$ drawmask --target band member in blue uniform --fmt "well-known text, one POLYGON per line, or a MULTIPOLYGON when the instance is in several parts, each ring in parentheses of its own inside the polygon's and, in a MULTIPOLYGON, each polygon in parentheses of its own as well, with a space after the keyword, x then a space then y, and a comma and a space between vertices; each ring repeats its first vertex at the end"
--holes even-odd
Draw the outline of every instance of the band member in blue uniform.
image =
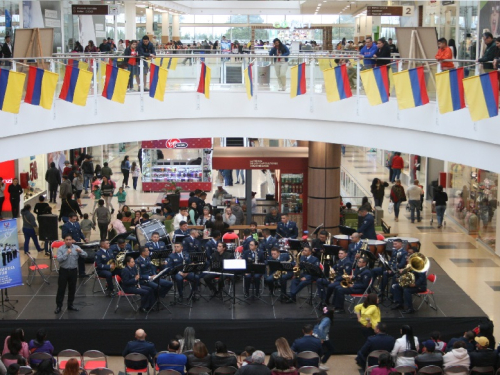
POLYGON ((342 249, 343 250, 339 250, 338 258, 339 258, 335 265, 332 267, 335 272, 335 276, 333 282, 326 278, 318 279, 317 283, 320 293, 321 300, 326 304, 329 304, 330 299, 335 290, 341 284, 339 283, 343 280, 344 270, 346 275, 350 275, 352 271, 352 265, 351 261, 348 256, 346 250, 342 249))
POLYGON ((165 243, 162 241, 160 241, 160 236, 158 232, 153 232, 151 236, 151 241, 147 242, 144 246, 150 250, 150 252, 158 251, 161 251, 166 249, 165 243))
POLYGON ((393 284, 393 290, 394 298, 396 305, 392 308, 393 310, 400 309, 404 309, 403 302, 407 309, 402 311, 402 313, 407 314, 411 314, 415 312, 413 305, 412 299, 414 294, 424 292, 427 290, 427 273, 425 272, 418 273, 413 271, 408 271, 413 273, 415 280, 414 284, 412 284, 406 287, 402 287, 398 284, 393 284))
MULTIPOLYGON (((388 271, 384 266, 375 268, 372 271, 373 277, 382 276, 382 278, 379 287, 379 297, 382 298, 385 294, 386 288, 390 278, 391 280, 390 285, 394 284, 397 276, 399 275, 399 270, 400 270, 406 267, 408 253, 404 250, 402 240, 396 237, 393 241, 392 255, 388 264, 390 269, 388 271)), ((389 292, 390 293, 394 290, 390 289, 389 292)))
POLYGON ((305 246, 302 251, 302 254, 299 260, 299 268, 301 271, 299 277, 294 279, 291 284, 290 289, 290 298, 286 303, 292 303, 296 302, 296 297, 299 292, 308 285, 318 278, 309 274, 305 272, 304 263, 309 263, 319 267, 319 259, 311 255, 312 251, 309 246, 305 246))
POLYGON ((191 229, 190 232, 189 236, 184 239, 183 242, 183 251, 188 253, 199 252, 201 251, 201 244, 199 240, 198 239, 199 233, 197 229, 191 229))
POLYGON ((139 273, 138 268, 133 257, 127 256, 125 260, 126 264, 124 268, 121 273, 122 283, 122 287, 125 293, 130 294, 135 294, 140 295, 141 299, 141 304, 139 310, 141 312, 146 312, 153 306, 154 302, 154 294, 152 289, 145 285, 140 285, 140 277, 139 273))
POLYGON ((346 288, 339 286, 335 289, 333 301, 335 308, 334 312, 339 313, 344 313, 344 300, 346 294, 351 294, 364 293, 368 287, 370 283, 372 277, 370 269, 367 268, 367 259, 363 257, 360 257, 357 262, 357 267, 354 271, 352 279, 353 285, 346 288))
POLYGON ((278 223, 276 233, 278 237, 294 239, 297 239, 298 235, 298 229, 296 223, 292 221, 289 221, 288 217, 286 214, 282 214, 281 219, 282 220, 278 223))
POLYGON ((244 233, 244 239, 242 244, 243 248, 244 251, 249 250, 249 243, 254 240, 255 240, 250 229, 245 229, 243 233, 244 233))
POLYGON ((261 242, 259 248, 267 254, 269 255, 274 247, 279 247, 278 239, 277 241, 276 238, 272 237, 271 234, 270 230, 268 228, 264 228, 262 231, 264 238, 261 242))
POLYGON ((132 248, 130 244, 126 242, 123 238, 119 238, 116 243, 110 246, 110 249, 113 254, 115 258, 119 253, 124 251, 128 253, 132 251, 132 248))
POLYGON ((151 259, 149 256, 150 253, 148 248, 144 247, 141 250, 141 255, 136 259, 136 263, 139 267, 140 281, 141 285, 145 285, 153 289, 155 295, 159 294, 159 297, 164 298, 172 287, 173 283, 172 282, 162 278, 156 280, 152 280, 156 273, 156 266, 151 263, 151 259), (158 288, 160 289, 158 294, 158 288))
POLYGON ((105 278, 107 283, 106 294, 111 297, 115 295, 114 291, 113 280, 113 276, 117 275, 121 276, 121 272, 116 266, 115 256, 110 249, 109 241, 105 240, 100 240, 100 249, 96 252, 94 257, 97 273, 99 277, 105 278), (114 261, 110 263, 111 259, 114 261))
MULTIPOLYGON (((280 277, 275 279, 275 272, 270 272, 268 276, 266 276, 264 281, 266 285, 268 285, 271 295, 273 294, 275 285, 280 287, 281 291, 282 297, 287 295, 287 281, 293 278, 293 271, 291 270, 287 272, 282 272, 280 277)), ((271 251, 271 256, 267 258, 267 262, 271 261, 288 262, 295 266, 295 263, 292 259, 289 253, 280 253, 280 249, 274 247, 271 251)))
MULTIPOLYGON (((242 252, 242 259, 246 260, 247 264, 253 264, 258 263, 262 264, 265 262, 264 253, 258 249, 258 245, 256 241, 252 240, 249 244, 249 250, 242 252)), ((258 298, 260 295, 260 285, 262 274, 250 273, 246 273, 244 277, 245 285, 245 290, 244 294, 245 298, 249 298, 250 288, 251 284, 253 283, 255 290, 255 294, 258 298)))
POLYGON ((188 228, 188 225, 186 221, 181 221, 179 224, 179 228, 174 231, 174 238, 175 236, 176 235, 180 235, 187 236, 191 233, 190 232, 188 228))
MULTIPOLYGON (((213 253, 211 259, 211 263, 212 267, 216 266, 218 269, 212 268, 211 271, 217 272, 221 272, 223 267, 223 263, 224 259, 234 259, 231 253, 226 252, 227 248, 226 243, 218 242, 217 246, 217 250, 213 253)), ((211 291, 213 295, 218 292, 222 290, 224 284, 221 275, 213 273, 205 273, 204 278, 205 282, 211 291), (216 278, 218 278, 218 287, 215 281, 216 278)), ((225 279, 229 278, 231 279, 234 277, 229 275, 224 275, 225 279)))
MULTIPOLYGON (((193 291, 197 289, 199 281, 199 276, 194 274, 193 272, 187 273, 182 272, 182 268, 173 276, 175 280, 177 286, 177 290, 179 295, 178 300, 179 302, 183 302, 183 286, 184 280, 188 280, 191 284, 191 285, 193 291)), ((186 265, 190 264, 190 259, 189 254, 183 251, 183 245, 180 243, 174 243, 174 251, 169 257, 167 266, 170 270, 177 267, 181 265, 186 265)))
POLYGON ((212 238, 208 240, 206 244, 205 245, 205 251, 207 258, 207 259, 211 259, 212 255, 217 251, 217 246, 221 239, 221 233, 219 230, 215 230, 211 232, 212 238))
POLYGON ((355 268, 357 260, 361 255, 360 251, 363 244, 361 240, 361 235, 360 237, 359 233, 356 232, 351 235, 351 242, 348 247, 348 257, 351 263, 352 267, 354 267, 355 268))
POLYGON ((358 228, 358 232, 361 236, 362 238, 376 240, 376 236, 374 220, 374 216, 368 212, 366 208, 362 206, 359 210, 359 215, 363 218, 361 226, 358 228))

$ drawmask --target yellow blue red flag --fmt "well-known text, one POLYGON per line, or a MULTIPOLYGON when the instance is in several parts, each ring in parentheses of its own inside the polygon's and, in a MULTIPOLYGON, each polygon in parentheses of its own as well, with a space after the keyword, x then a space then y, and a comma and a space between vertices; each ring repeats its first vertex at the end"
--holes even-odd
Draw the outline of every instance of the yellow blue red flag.
MULTIPOLYGON (((176 70, 177 63, 178 59, 177 58, 169 57, 161 57, 163 58, 159 58, 159 65, 160 66, 166 69, 171 70, 176 70)), ((157 60, 158 60, 158 59, 154 59, 157 60)))
POLYGON ((253 77, 252 70, 253 64, 250 64, 247 69, 244 70, 245 84, 246 89, 247 97, 250 100, 253 96, 253 77))
POLYGON ((16 114, 19 113, 20 103, 21 105, 23 91, 26 75, 27 74, 1 69, 0 72, 0 110, 16 114))
POLYGON ((291 74, 291 83, 290 98, 294 98, 297 96, 302 95, 306 93, 306 64, 302 63, 296 66, 292 67, 290 72, 291 74))
POLYGON ((436 74, 436 79, 437 95, 439 110, 441 114, 456 111, 466 107, 465 102, 463 82, 464 76, 464 69, 462 66, 461 68, 453 69, 436 74))
POLYGON ((471 117, 473 121, 477 121, 493 117, 498 116, 498 93, 499 89, 498 80, 498 71, 491 71, 493 72, 485 73, 480 75, 467 78, 463 80, 464 90, 471 117))
POLYGON ((55 93, 59 75, 55 73, 32 66, 29 66, 28 80, 24 102, 29 104, 36 105, 46 109, 51 109, 55 93))
POLYGON ((371 106, 373 106, 385 103, 389 101, 389 97, 390 93, 389 86, 388 70, 387 66, 378 67, 361 71, 360 76, 364 89, 366 95, 371 106))
POLYGON ((103 91, 102 96, 110 100, 121 103, 124 103, 128 85, 129 83, 130 71, 118 68, 118 67, 108 64, 106 66, 106 78, 103 91))
POLYGON ((59 97, 61 99, 80 106, 85 106, 89 92, 93 74, 92 72, 87 71, 76 68, 70 65, 67 65, 65 71, 65 75, 61 91, 59 97))
POLYGON ((422 67, 415 68, 403 71, 393 74, 395 90, 398 103, 398 107, 400 110, 418 107, 429 103, 429 100, 426 88, 424 72, 424 68, 422 67))
POLYGON ((201 63, 201 70, 198 88, 196 92, 203 94, 208 100, 210 97, 210 87, 211 73, 211 69, 203 63, 201 63))
POLYGON ((330 102, 338 101, 352 97, 352 92, 349 83, 348 74, 346 65, 341 65, 334 68, 327 69, 323 71, 326 93, 327 101, 330 102))
POLYGON ((149 96, 160 101, 164 101, 164 97, 166 89, 166 85, 168 74, 168 70, 154 64, 150 64, 150 79, 149 96))

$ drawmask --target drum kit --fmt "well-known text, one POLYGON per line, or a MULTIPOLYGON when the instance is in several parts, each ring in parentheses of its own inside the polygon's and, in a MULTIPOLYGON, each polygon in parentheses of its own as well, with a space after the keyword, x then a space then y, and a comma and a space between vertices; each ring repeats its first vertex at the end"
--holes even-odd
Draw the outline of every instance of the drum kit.
POLYGON ((172 243, 169 235, 162 221, 156 220, 152 220, 146 223, 136 226, 136 232, 137 240, 140 246, 141 247, 145 246, 146 243, 150 241, 153 233, 156 232, 160 235, 160 241, 164 242, 167 249, 172 249, 172 243))

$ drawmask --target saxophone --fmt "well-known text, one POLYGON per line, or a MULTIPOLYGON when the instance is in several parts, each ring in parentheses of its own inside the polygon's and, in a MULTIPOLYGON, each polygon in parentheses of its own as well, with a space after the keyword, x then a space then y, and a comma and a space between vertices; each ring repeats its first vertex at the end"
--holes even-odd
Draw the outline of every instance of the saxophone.
POLYGON ((297 253, 296 260, 296 266, 293 267, 294 276, 298 278, 300 277, 300 258, 302 251, 301 251, 297 253))

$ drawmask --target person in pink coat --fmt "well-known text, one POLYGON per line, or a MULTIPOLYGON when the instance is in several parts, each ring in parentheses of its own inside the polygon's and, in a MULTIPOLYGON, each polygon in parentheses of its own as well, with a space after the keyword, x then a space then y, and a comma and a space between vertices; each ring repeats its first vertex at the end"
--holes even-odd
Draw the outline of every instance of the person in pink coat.
MULTIPOLYGON (((23 356, 29 364, 29 352, 28 343, 24 341, 24 332, 21 328, 17 328, 5 339, 4 346, 2 353, 4 355, 9 353, 16 357, 23 356)), ((17 363, 17 358, 13 359, 4 359, 3 361, 5 366, 9 367, 10 364, 17 363)))

